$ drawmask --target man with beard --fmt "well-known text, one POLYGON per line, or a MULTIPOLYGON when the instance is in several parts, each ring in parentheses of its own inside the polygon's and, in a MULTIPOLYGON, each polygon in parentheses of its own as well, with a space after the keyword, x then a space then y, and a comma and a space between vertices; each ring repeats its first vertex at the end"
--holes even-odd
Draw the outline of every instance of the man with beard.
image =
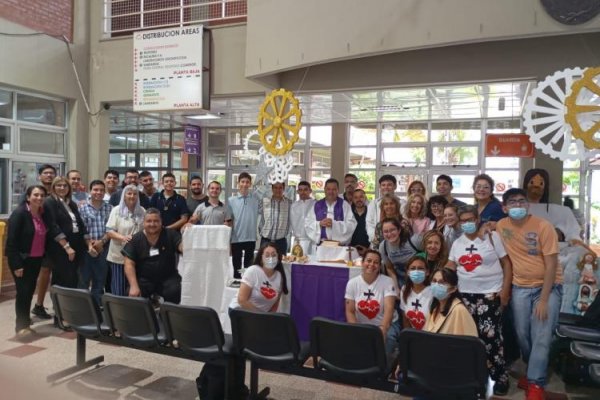
POLYGON ((362 257, 364 253, 369 247, 370 244, 368 235, 366 229, 366 218, 367 214, 366 197, 364 190, 360 189, 356 189, 353 194, 352 211, 357 222, 357 225, 351 239, 350 245, 356 248, 360 256, 362 257))
POLYGON ((353 195, 354 191, 357 187, 358 183, 358 178, 355 174, 349 173, 347 173, 344 178, 344 199, 350 204, 354 203, 353 202, 353 195))
POLYGON ((207 195, 203 193, 203 181, 201 177, 197 175, 191 177, 188 194, 186 201, 189 212, 194 212, 199 205, 203 203, 207 200, 207 195))

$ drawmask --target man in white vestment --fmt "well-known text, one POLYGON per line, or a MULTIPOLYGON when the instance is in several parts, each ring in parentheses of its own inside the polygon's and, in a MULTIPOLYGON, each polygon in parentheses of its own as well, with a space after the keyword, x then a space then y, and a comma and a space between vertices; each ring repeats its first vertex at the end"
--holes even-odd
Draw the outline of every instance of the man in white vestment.
POLYGON ((347 245, 350 241, 357 223, 352 212, 351 205, 339 196, 339 182, 333 178, 329 178, 325 184, 325 198, 316 202, 313 208, 314 212, 308 214, 305 227, 307 235, 310 237, 314 245, 318 245, 322 240, 332 240, 337 241, 342 245, 347 245))
POLYGON ((315 199, 311 198, 312 189, 309 182, 305 181, 302 181, 298 183, 297 192, 299 196, 299 200, 295 201, 291 206, 290 215, 292 232, 294 243, 298 242, 302 248, 305 255, 312 254, 311 238, 307 235, 305 227, 308 213, 314 213, 314 207, 315 199))

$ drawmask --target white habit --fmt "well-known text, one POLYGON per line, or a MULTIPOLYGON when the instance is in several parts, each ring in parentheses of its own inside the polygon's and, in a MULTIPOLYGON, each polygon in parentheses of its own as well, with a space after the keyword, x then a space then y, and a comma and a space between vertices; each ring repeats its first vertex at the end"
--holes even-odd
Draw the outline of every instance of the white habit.
POLYGON ((298 200, 292 203, 290 211, 290 219, 294 244, 297 239, 305 254, 312 254, 312 247, 311 240, 306 231, 306 220, 309 213, 314 214, 314 207, 315 199, 310 199, 304 200, 298 200))

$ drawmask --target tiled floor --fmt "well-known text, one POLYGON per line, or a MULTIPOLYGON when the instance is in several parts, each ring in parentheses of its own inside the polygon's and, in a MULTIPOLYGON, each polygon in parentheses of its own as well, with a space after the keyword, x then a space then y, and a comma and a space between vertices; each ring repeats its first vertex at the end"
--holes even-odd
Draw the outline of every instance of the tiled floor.
MULTIPOLYGON (((197 397, 195 382, 201 367, 199 363, 91 341, 87 342, 87 359, 104 354, 105 362, 99 367, 94 367, 52 385, 46 384, 46 376, 75 364, 75 334, 63 332, 53 327, 51 321, 36 321, 33 327, 37 332, 36 338, 25 344, 14 341, 14 301, 3 296, 0 309, 0 399, 34 399, 52 400, 83 399, 102 399, 109 400, 122 398, 131 399, 193 399, 197 397)), ((363 400, 374 399, 400 399, 397 395, 292 376, 260 372, 260 385, 270 385, 272 399, 322 399, 337 400, 355 398, 363 400)), ((557 394, 549 399, 600 399, 600 389, 565 386, 558 376, 552 375, 548 389, 557 394)), ((516 381, 512 380, 513 385, 507 398, 524 399, 523 392, 516 388, 516 381)))

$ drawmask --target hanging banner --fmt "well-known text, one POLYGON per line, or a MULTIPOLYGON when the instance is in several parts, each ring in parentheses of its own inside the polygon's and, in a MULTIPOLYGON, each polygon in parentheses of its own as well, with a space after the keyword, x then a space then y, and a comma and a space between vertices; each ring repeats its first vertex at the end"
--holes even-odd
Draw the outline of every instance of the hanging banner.
POLYGON ((200 127, 189 125, 185 127, 184 148, 184 152, 191 155, 200 155, 200 127))
POLYGON ((486 134, 485 153, 485 157, 515 157, 532 158, 534 155, 534 148, 533 143, 530 142, 528 134, 486 134))
POLYGON ((133 97, 133 111, 152 111, 195 110, 203 108, 202 60, 203 50, 203 25, 193 25, 184 27, 135 32, 133 36, 133 74, 134 78, 133 97))

